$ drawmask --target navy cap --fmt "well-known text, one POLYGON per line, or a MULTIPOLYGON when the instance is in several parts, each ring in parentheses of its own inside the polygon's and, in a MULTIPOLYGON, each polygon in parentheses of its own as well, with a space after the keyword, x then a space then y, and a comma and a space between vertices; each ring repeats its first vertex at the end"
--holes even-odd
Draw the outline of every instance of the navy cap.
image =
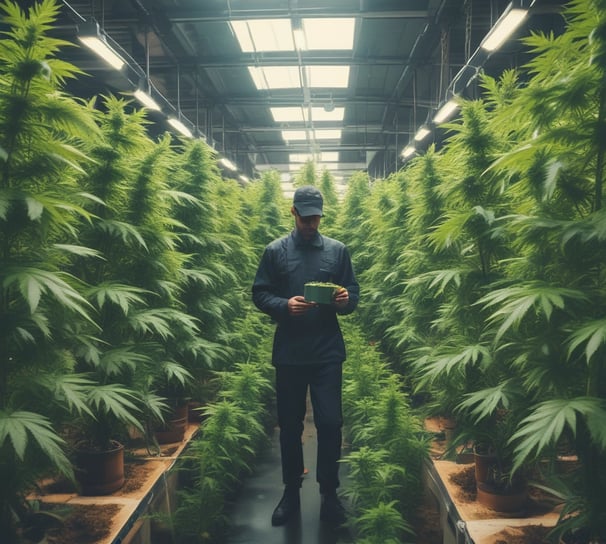
POLYGON ((323 216, 323 198, 321 192, 316 187, 307 185, 296 189, 293 200, 293 205, 299 215, 303 217, 316 215, 323 216))

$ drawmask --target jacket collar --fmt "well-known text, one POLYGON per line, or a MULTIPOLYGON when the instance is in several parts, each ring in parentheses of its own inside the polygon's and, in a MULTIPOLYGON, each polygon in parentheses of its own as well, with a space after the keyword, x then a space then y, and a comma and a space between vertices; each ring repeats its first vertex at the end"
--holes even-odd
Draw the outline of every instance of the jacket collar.
POLYGON ((296 228, 292 232, 292 236, 296 247, 306 247, 323 248, 323 239, 322 235, 318 232, 312 239, 308 241, 303 239, 296 228))

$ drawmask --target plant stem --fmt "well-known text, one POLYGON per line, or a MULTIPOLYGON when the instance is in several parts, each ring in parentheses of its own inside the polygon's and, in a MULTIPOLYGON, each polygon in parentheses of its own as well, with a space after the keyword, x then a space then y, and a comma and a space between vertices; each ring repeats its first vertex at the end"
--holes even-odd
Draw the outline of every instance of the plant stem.
POLYGON ((606 79, 605 75, 601 89, 600 96, 599 98, 600 102, 597 123, 598 128, 597 133, 597 139, 598 147, 596 165, 595 194, 594 211, 600 210, 602 205, 601 203, 602 199, 604 167, 604 145, 600 137, 604 132, 602 128, 606 122, 606 91, 605 89, 606 79))

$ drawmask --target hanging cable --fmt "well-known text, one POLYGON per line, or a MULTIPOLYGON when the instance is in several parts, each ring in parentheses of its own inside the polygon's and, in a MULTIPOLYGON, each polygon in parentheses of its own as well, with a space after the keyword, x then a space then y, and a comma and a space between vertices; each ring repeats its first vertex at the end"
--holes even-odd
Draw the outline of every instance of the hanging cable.
POLYGON ((472 0, 467 0, 465 7, 465 62, 469 61, 471 54, 471 43, 472 21, 472 0))

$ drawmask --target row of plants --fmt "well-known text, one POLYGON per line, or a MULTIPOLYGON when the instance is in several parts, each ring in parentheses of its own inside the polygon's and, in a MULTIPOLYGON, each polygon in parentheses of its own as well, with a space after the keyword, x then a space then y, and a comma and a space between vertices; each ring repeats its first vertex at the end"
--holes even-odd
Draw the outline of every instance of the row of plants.
POLYGON ((370 183, 352 181, 344 206, 363 228, 343 230, 359 272, 365 304, 359 309, 363 324, 405 377, 409 389, 426 401, 425 409, 457 418, 460 441, 488 442, 499 456, 498 483, 510 486, 514 475, 536 471, 536 465, 555 466, 562 453, 577 455, 577 469, 566 474, 549 470, 541 474, 541 484, 563 502, 563 510, 551 537, 569 542, 606 542, 606 364, 606 337, 604 273, 606 254, 603 199, 606 113, 606 4, 600 0, 573 0, 564 13, 567 28, 560 36, 537 34, 524 39, 533 59, 520 69, 507 71, 498 78, 480 77, 481 98, 460 101, 460 117, 442 127, 447 134, 441 148, 431 148, 388 179, 370 183))
POLYGON ((271 348, 271 335, 267 324, 258 315, 251 313, 245 320, 237 324, 245 329, 251 357, 228 371, 219 372, 213 381, 217 391, 216 400, 201 409, 204 417, 200 432, 188 446, 176 465, 179 475, 178 505, 168 520, 168 527, 174 543, 224 542, 229 526, 230 507, 238 493, 244 478, 253 470, 256 456, 263 448, 268 446, 275 422, 273 411, 273 369, 267 356, 271 348))
POLYGON ((351 318, 343 323, 348 352, 343 375, 343 409, 346 426, 345 434, 349 451, 342 461, 347 469, 347 485, 344 491, 351 505, 350 523, 357 542, 371 544, 414 542, 414 527, 417 511, 423 495, 422 470, 429 451, 429 435, 424 431, 422 420, 413 411, 399 375, 386 363, 379 350, 365 339, 360 327, 351 318))
POLYGON ((249 288, 260 246, 283 230, 279 210, 272 224, 263 198, 279 191, 279 178, 270 172, 264 181, 245 190, 233 180, 222 180, 211 148, 201 140, 178 140, 168 134, 151 139, 145 110, 136 110, 129 97, 103 96, 84 101, 64 91, 67 80, 86 76, 59 57, 62 48, 74 45, 52 38, 52 26, 62 5, 52 0, 44 0, 24 11, 13 1, 1 4, 3 30, 0 48, 0 477, 0 532, 10 543, 25 539, 32 507, 26 497, 43 477, 58 476, 76 482, 74 464, 79 449, 97 450, 127 445, 136 431, 151 445, 155 427, 169 417, 173 408, 189 400, 208 402, 216 395, 215 373, 232 371, 250 359, 263 329, 250 320, 249 288), (266 232, 252 233, 250 224, 266 232))

